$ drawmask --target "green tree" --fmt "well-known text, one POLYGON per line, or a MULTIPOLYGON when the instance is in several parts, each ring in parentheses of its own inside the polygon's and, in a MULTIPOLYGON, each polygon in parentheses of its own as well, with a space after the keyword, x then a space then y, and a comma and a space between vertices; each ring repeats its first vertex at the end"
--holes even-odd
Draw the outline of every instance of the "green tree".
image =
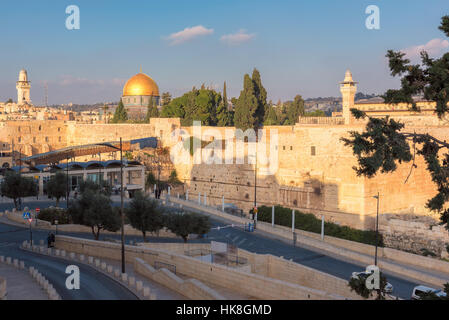
POLYGON ((150 99, 149 105, 148 105, 147 109, 147 113, 145 118, 145 122, 148 123, 151 118, 158 118, 159 116, 159 111, 153 99, 150 99))
POLYGON ((255 92, 254 84, 252 80, 248 74, 245 74, 244 79, 244 86, 237 101, 235 105, 234 124, 238 129, 246 130, 250 128, 257 129, 259 124, 257 116, 257 110, 259 105, 255 92))
POLYGON ((38 185, 36 181, 32 178, 22 176, 18 173, 14 172, 7 172, 0 186, 0 195, 8 198, 13 199, 15 207, 18 211, 19 207, 18 199, 23 197, 36 196, 38 192, 38 185))
POLYGON ((147 175, 145 181, 145 187, 147 191, 149 188, 157 183, 156 179, 152 171, 149 171, 147 175))
POLYGON ((59 205, 60 198, 65 197, 67 194, 67 185, 68 181, 67 176, 65 173, 61 172, 57 172, 55 175, 51 176, 49 180, 46 185, 47 194, 51 197, 57 198, 56 199, 56 207, 60 206, 59 205))
POLYGON ((182 183, 179 179, 177 175, 177 174, 176 170, 172 170, 169 177, 168 182, 168 183, 173 185, 182 184, 182 183))
POLYGON ((304 116, 309 117, 324 117, 326 116, 324 111, 322 110, 316 110, 314 111, 306 112, 304 115, 304 116))
POLYGON ((106 196, 111 196, 112 192, 112 187, 105 181, 101 180, 101 182, 97 183, 88 179, 89 180, 81 181, 80 186, 80 192, 81 194, 88 191, 89 190, 95 193, 100 193, 106 196))
POLYGON ((210 223, 208 217, 202 217, 196 214, 190 213, 172 213, 167 216, 166 222, 166 226, 169 230, 182 238, 186 243, 189 235, 194 233, 198 234, 203 235, 209 232, 210 228, 210 223))
POLYGON ((74 223, 84 225, 90 227, 94 236, 95 240, 98 240, 100 235, 101 230, 107 230, 112 232, 119 231, 121 224, 119 210, 113 210, 110 197, 100 192, 96 192, 89 188, 87 188, 81 194, 80 198, 70 203, 69 209, 68 211, 74 223))
POLYGON ((274 125, 278 125, 280 124, 276 110, 277 109, 272 106, 271 105, 268 109, 267 115, 265 121, 264 120, 264 125, 269 125, 267 126, 274 125))
POLYGON ((123 104, 122 100, 120 100, 120 101, 117 108, 116 108, 112 121, 112 123, 123 123, 127 121, 128 119, 127 111, 126 110, 123 104))
POLYGON ((217 121, 217 108, 220 104, 221 100, 221 95, 215 91, 202 86, 200 90, 193 88, 191 91, 186 93, 182 96, 174 99, 167 105, 162 108, 161 117, 177 117, 181 118, 181 125, 192 125, 193 121, 200 121, 204 125, 216 125, 217 121))
POLYGON ((143 241, 146 242, 146 236, 147 232, 156 233, 164 227, 164 219, 161 208, 159 208, 156 200, 152 200, 150 199, 140 191, 138 191, 133 198, 126 210, 126 215, 132 227, 136 229, 141 231, 143 236, 143 241))
POLYGON ((286 104, 286 118, 284 124, 287 125, 294 125, 298 122, 299 116, 304 116, 305 112, 304 105, 304 101, 300 95, 296 95, 293 101, 286 104))
POLYGON ((265 117, 265 114, 269 112, 267 110, 269 106, 267 103, 267 92, 263 86, 262 83, 260 73, 256 68, 253 71, 252 75, 252 79, 254 86, 254 90, 257 101, 257 107, 255 115, 257 119, 257 127, 260 127, 264 121, 265 117))
POLYGON ((362 274, 357 277, 351 277, 348 283, 349 288, 350 287, 351 291, 355 291, 357 294, 366 299, 372 297, 374 293, 377 293, 377 297, 376 299, 380 300, 384 300, 386 292, 385 293, 385 288, 387 284, 387 278, 380 271, 380 279, 379 284, 380 290, 372 289, 368 289, 366 285, 366 279, 368 275, 362 274))

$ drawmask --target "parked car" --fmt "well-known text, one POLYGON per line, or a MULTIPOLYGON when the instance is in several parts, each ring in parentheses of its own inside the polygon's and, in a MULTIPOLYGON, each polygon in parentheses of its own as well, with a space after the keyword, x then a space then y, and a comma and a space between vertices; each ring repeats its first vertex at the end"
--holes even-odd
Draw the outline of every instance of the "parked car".
POLYGON ((420 286, 417 286, 413 289, 411 297, 412 300, 421 300, 424 294, 433 293, 438 297, 446 297, 446 293, 443 291, 442 290, 429 287, 422 285, 418 285, 420 286))
MULTIPOLYGON (((364 281, 370 274, 371 276, 371 273, 364 271, 360 272, 353 272, 351 278, 356 278, 354 279, 360 278, 358 279, 362 278, 364 281)), ((384 292, 387 293, 392 293, 394 288, 392 284, 388 282, 387 283, 384 288, 384 292)))

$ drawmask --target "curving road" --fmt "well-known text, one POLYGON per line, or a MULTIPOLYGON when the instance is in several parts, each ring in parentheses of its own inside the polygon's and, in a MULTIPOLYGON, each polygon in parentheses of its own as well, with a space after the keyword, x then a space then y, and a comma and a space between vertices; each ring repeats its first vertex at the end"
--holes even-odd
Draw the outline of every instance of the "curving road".
MULTIPOLYGON (((83 264, 77 264, 80 270, 80 290, 68 290, 64 284, 68 275, 65 272, 66 268, 70 263, 62 259, 40 255, 21 250, 19 246, 23 241, 29 239, 29 229, 2 224, 0 224, 0 255, 8 256, 25 261, 26 267, 33 266, 37 268, 53 285, 60 295, 62 299, 75 300, 136 300, 137 298, 134 294, 117 282, 92 268, 83 264)), ((33 233, 33 240, 38 241, 47 237, 47 232, 34 230, 33 233)))

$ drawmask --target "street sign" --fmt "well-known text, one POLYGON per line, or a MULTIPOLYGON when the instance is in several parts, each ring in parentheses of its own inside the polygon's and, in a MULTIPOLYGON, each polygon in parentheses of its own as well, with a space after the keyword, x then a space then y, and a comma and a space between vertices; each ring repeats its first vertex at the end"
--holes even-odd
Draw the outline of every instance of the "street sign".
POLYGON ((29 212, 24 212, 23 215, 23 219, 31 219, 31 213, 29 212))
POLYGON ((38 213, 40 212, 40 208, 36 208, 35 212, 36 210, 36 213, 38 213))

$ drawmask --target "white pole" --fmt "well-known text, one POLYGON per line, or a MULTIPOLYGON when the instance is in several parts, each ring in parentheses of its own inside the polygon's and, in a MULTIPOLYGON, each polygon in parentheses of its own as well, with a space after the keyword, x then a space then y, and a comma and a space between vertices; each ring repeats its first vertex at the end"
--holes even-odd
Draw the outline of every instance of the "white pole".
POLYGON ((170 194, 171 188, 172 187, 168 186, 168 197, 170 197, 170 194))
POLYGON ((224 196, 222 196, 222 212, 224 212, 224 208, 225 200, 224 196))
POLYGON ((156 184, 154 184, 154 193, 156 190, 156 184))
POLYGON ((295 210, 292 210, 292 233, 296 232, 295 231, 295 210))
POLYGON ((201 205, 201 192, 199 192, 198 197, 198 204, 201 205))
POLYGON ((179 199, 180 198, 179 191, 177 194, 177 198, 179 199))
POLYGON ((186 200, 189 200, 189 193, 187 189, 186 194, 186 200))
POLYGON ((321 240, 324 240, 324 221, 325 223, 324 215, 322 215, 321 231, 321 240))
POLYGON ((205 192, 204 197, 204 206, 207 206, 207 195, 205 192))
POLYGON ((272 227, 274 227, 275 209, 273 204, 272 209, 272 227))

